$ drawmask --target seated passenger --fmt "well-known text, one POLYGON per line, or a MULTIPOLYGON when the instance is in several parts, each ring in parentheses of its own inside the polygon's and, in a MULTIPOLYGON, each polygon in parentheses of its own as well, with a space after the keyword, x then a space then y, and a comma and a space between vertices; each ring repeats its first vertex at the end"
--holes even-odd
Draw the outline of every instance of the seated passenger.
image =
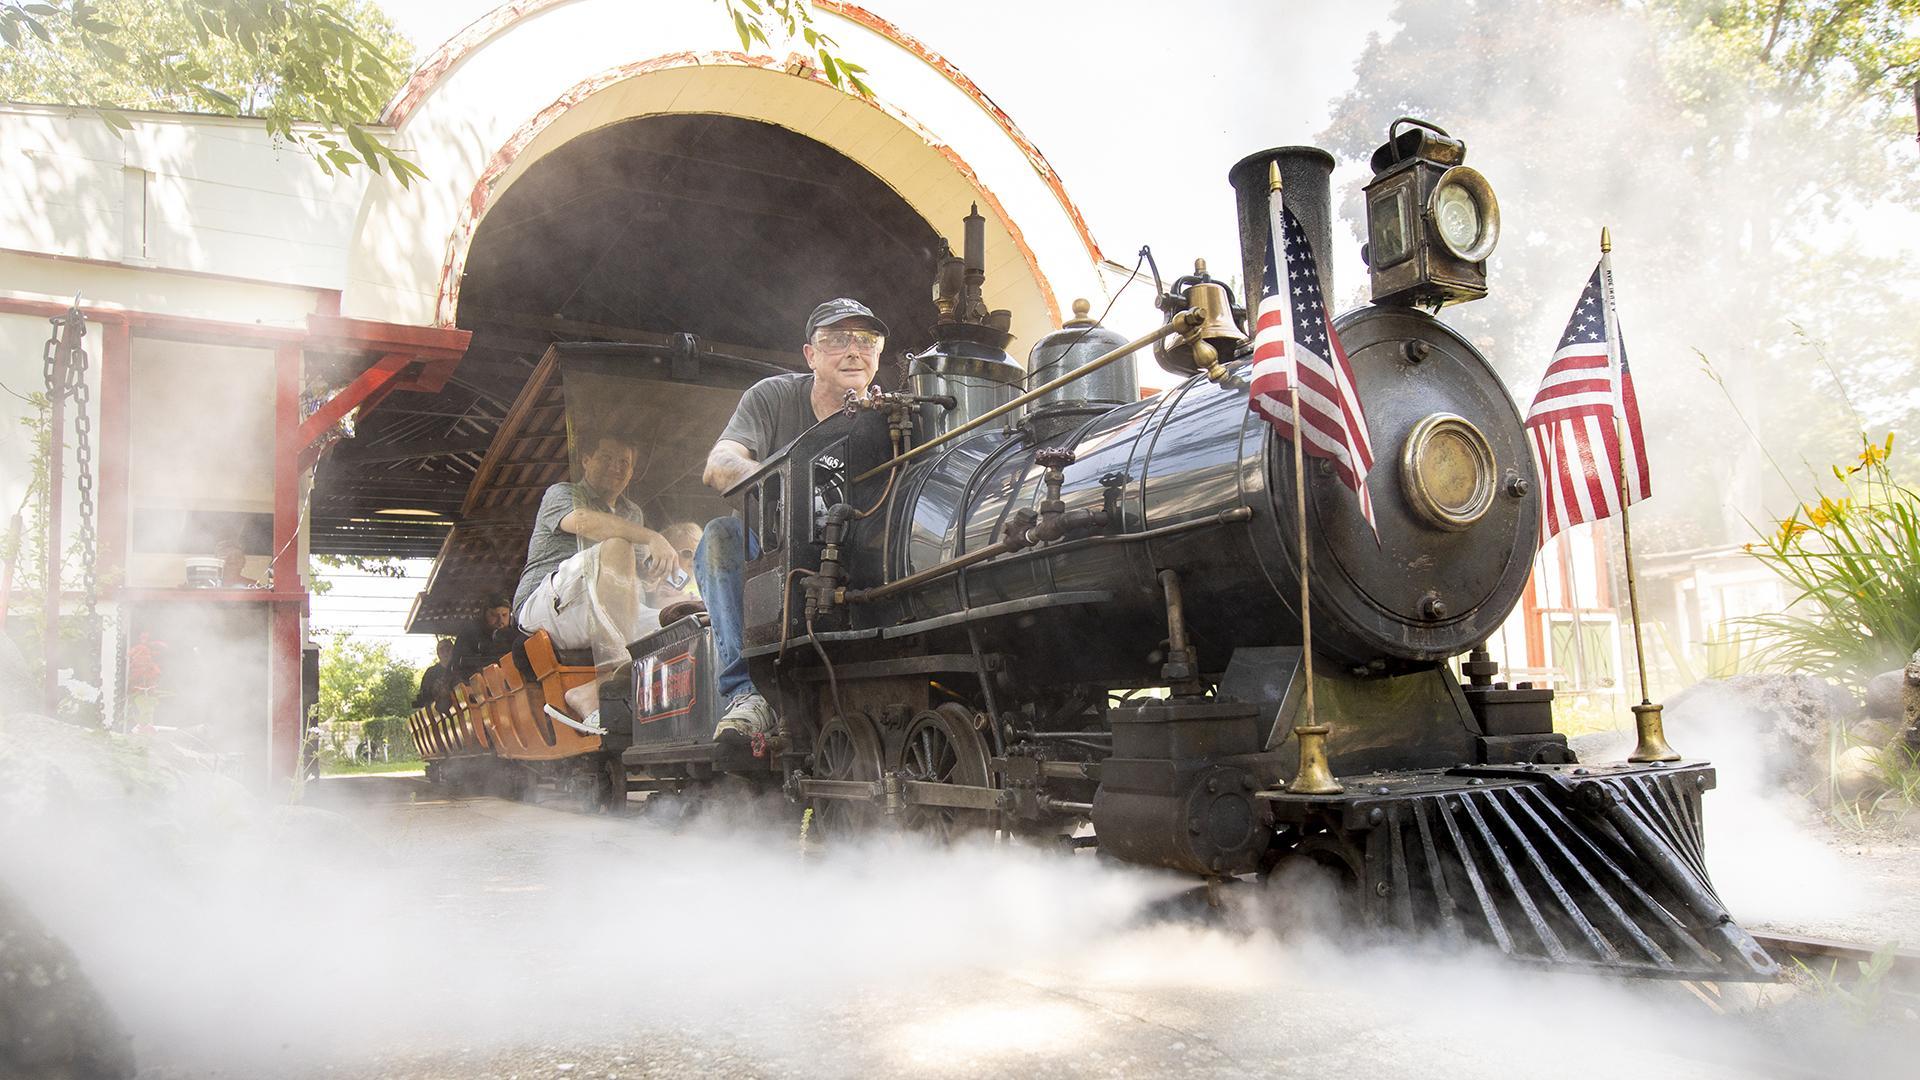
POLYGON ((544 493, 529 542, 527 561, 512 604, 520 627, 527 632, 547 631, 557 649, 592 649, 596 665, 606 673, 627 659, 625 645, 657 627, 657 612, 642 603, 641 576, 673 563, 673 546, 659 533, 644 526, 642 511, 623 494, 632 476, 636 454, 633 445, 615 436, 602 436, 586 444, 591 448, 581 462, 581 480, 553 484, 544 493))
POLYGON ((660 530, 674 548, 675 563, 657 579, 648 583, 646 598, 649 605, 664 612, 675 604, 698 603, 699 594, 694 579, 694 557, 702 536, 702 527, 691 522, 676 522, 660 530))
POLYGON ((215 542, 214 553, 221 561, 221 588, 260 588, 264 583, 246 575, 245 568, 248 558, 244 546, 237 536, 225 536, 215 542))
MULTIPOLYGON (((774 375, 748 388, 707 459, 702 480, 722 492, 755 470, 759 463, 841 409, 848 391, 864 395, 876 375, 888 328, 863 303, 838 297, 820 304, 805 321, 803 353, 809 372, 774 375)), ((758 540, 748 536, 740 519, 729 515, 707 524, 693 563, 700 594, 708 607, 718 666, 717 693, 730 703, 715 730, 714 740, 743 743, 772 729, 775 714, 754 685, 741 655, 744 563, 749 543, 757 550, 758 540)))
POLYGON ((454 641, 453 670, 464 680, 508 654, 523 636, 513 627, 512 605, 506 596, 496 596, 488 599, 478 623, 460 634, 454 641))
POLYGON ((455 652, 455 643, 452 639, 440 638, 436 646, 437 662, 423 671, 412 704, 416 709, 432 705, 444 712, 450 710, 453 704, 453 688, 459 680, 452 665, 452 658, 455 652))

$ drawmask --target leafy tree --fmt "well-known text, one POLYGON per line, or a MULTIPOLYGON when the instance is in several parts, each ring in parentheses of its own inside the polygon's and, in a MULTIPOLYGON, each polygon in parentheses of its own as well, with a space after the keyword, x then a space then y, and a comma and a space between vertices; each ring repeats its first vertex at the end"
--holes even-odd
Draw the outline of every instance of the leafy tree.
MULTIPOLYGON (((1469 6, 1402 2, 1392 12, 1400 31, 1369 43, 1356 88, 1337 104, 1325 138, 1345 155, 1363 159, 1381 142, 1390 118, 1408 113, 1449 124, 1500 195, 1505 237, 1494 257, 1490 298, 1448 310, 1447 319, 1489 351, 1524 404, 1597 252, 1600 225, 1612 225, 1623 322, 1648 425, 1657 439, 1657 497, 1641 516, 1651 548, 1695 546, 1745 531, 1730 502, 1752 511, 1758 473, 1744 424, 1760 434, 1775 462, 1770 503, 1810 487, 1814 475, 1800 464, 1848 457, 1863 428, 1878 431, 1911 423, 1920 410, 1911 391, 1917 356, 1907 318, 1920 287, 1895 253, 1866 254, 1888 214, 1908 214, 1919 193, 1908 90, 1920 69, 1914 33, 1920 0, 1643 0, 1479 0, 1469 6)), ((1357 187, 1347 193, 1346 218, 1363 219, 1357 187)))
POLYGON ((780 33, 787 42, 798 36, 818 58, 822 72, 834 87, 851 90, 863 97, 871 97, 871 88, 859 77, 867 72, 865 68, 839 55, 837 42, 817 28, 812 19, 810 7, 805 0, 719 0, 731 19, 743 50, 751 52, 756 44, 772 49, 768 31, 780 33))
POLYGON ((163 109, 261 117, 271 135, 306 150, 327 173, 363 165, 407 183, 421 172, 367 129, 411 69, 411 45, 370 0, 345 0, 338 5, 316 0, 75 0, 45 3, 0 2, 0 35, 17 53, 0 71, 0 97, 92 107, 116 130, 131 126, 118 109, 163 109), (296 126, 310 120, 325 130, 296 126))
MULTIPOLYGON (((423 173, 368 128, 411 70, 412 49, 373 0, 0 0, 0 41, 15 51, 0 68, 0 99, 76 105, 94 110, 117 131, 131 127, 120 109, 163 109, 261 117, 272 136, 307 151, 327 174, 364 164, 378 174, 388 170, 404 186, 423 173), (318 123, 323 130, 306 129, 301 122, 318 123)), ((717 0, 731 20, 744 48, 771 47, 770 36, 803 40, 832 84, 868 96, 863 67, 842 57, 834 40, 816 27, 806 0, 717 0)))
POLYGON ((364 642, 344 633, 330 638, 322 648, 319 696, 316 707, 316 718, 323 721, 363 722, 385 717, 405 717, 410 711, 418 676, 412 667, 393 656, 385 642, 364 642))

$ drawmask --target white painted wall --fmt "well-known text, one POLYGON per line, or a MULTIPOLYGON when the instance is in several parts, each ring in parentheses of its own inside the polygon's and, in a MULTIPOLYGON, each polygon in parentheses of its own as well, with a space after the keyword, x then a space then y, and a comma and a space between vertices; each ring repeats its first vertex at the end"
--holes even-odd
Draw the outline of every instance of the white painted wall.
MULTIPOLYGON (((353 216, 369 184, 366 171, 328 178, 299 150, 273 146, 260 121, 154 113, 128 113, 134 128, 119 139, 96 117, 54 106, 0 105, 0 248, 122 263, 131 266, 217 273, 256 281, 335 289, 343 283, 353 216)), ((17 266, 0 266, 0 291, 32 288, 17 266)))
MULTIPOLYGON (((275 363, 272 350, 135 340, 131 364, 130 511, 136 517, 143 510, 166 509, 271 513, 273 509, 273 471, 275 363)), ((129 553, 128 585, 171 588, 185 581, 184 555, 129 553)), ((256 576, 263 574, 269 558, 255 556, 247 569, 256 576)))

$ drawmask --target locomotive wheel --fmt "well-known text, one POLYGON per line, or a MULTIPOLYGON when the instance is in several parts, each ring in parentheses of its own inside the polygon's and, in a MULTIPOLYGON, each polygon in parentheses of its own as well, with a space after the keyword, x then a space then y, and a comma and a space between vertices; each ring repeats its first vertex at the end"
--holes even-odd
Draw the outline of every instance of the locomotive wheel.
MULTIPOLYGON (((948 703, 913 717, 902 745, 899 769, 905 780, 988 787, 991 779, 986 745, 975 726, 972 712, 960 704, 948 703)), ((993 827, 993 811, 909 805, 902 809, 907 827, 938 837, 944 843, 971 831, 993 827)))
MULTIPOLYGON (((822 727, 815 742, 811 772, 814 777, 825 780, 875 781, 881 778, 883 766, 882 743, 876 727, 864 713, 854 712, 846 716, 831 716, 822 727)), ((808 835, 827 845, 852 836, 871 827, 881 814, 878 806, 870 802, 831 798, 813 798, 808 804, 813 813, 808 835)))

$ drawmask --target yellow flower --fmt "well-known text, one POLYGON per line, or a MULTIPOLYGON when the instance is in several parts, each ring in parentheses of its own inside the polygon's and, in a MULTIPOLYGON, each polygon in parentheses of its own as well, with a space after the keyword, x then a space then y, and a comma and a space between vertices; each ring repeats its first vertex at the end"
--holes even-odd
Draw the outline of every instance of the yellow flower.
POLYGON ((1806 507, 1807 521, 1816 528, 1824 528, 1835 521, 1851 508, 1849 499, 1842 499, 1837 502, 1823 495, 1818 505, 1806 507))
POLYGON ((1798 536, 1808 530, 1808 526, 1793 517, 1780 521, 1780 527, 1774 544, 1778 547, 1784 547, 1795 541, 1798 536))
POLYGON ((1889 443, 1886 447, 1870 444, 1866 445, 1858 459, 1861 465, 1865 467, 1871 467, 1879 465, 1885 461, 1890 451, 1890 438, 1889 443))

